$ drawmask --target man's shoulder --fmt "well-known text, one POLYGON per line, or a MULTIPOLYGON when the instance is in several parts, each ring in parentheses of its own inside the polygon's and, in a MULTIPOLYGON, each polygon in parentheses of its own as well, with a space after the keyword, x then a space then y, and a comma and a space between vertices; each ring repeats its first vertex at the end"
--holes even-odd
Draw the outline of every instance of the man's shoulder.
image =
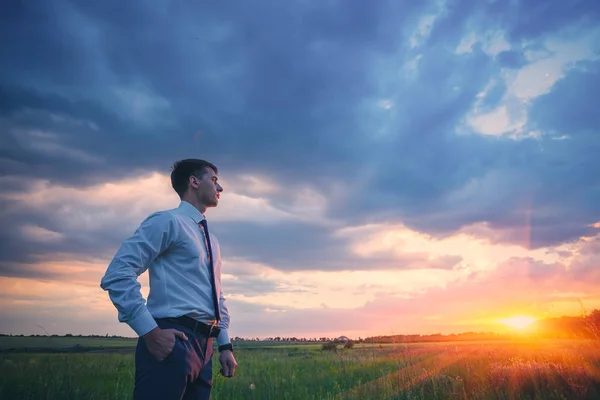
POLYGON ((148 224, 171 225, 177 223, 178 217, 176 213, 177 209, 173 208, 171 209, 167 209, 159 210, 152 212, 145 217, 141 225, 148 224))
POLYGON ((173 217, 178 214, 179 208, 177 207, 173 207, 175 208, 162 209, 154 211, 151 215, 157 214, 160 215, 164 215, 169 217, 173 217))
POLYGON ((190 221, 194 222, 189 215, 183 210, 179 206, 174 208, 158 210, 153 212, 147 216, 146 220, 154 220, 159 223, 165 224, 180 225, 185 225, 190 223, 190 221))

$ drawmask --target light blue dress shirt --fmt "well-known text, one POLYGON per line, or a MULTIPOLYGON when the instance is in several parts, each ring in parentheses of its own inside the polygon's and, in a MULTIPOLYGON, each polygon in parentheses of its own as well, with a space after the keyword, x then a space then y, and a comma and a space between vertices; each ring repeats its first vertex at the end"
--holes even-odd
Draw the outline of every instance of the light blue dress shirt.
MULTIPOLYGON (((148 216, 133 234, 123 242, 107 269, 101 281, 101 288, 108 291, 110 299, 117 309, 119 321, 127 323, 140 337, 157 326, 155 318, 175 317, 186 315, 211 325, 215 320, 208 255, 204 234, 199 224, 204 217, 194 206, 184 200, 177 208, 156 212, 148 216), (148 269, 150 289, 146 303, 140 291, 141 286, 137 278, 148 269)), ((221 287, 221 258, 219 242, 209 228, 209 235, 212 248, 216 287, 219 298, 221 321, 217 324, 221 331, 217 339, 219 345, 229 343, 228 331, 230 318, 221 287)))

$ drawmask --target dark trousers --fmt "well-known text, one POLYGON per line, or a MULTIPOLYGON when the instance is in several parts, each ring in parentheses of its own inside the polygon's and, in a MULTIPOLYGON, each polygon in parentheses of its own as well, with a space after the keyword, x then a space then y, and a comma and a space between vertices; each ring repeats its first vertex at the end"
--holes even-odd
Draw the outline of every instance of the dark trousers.
POLYGON ((212 387, 212 369, 213 339, 194 333, 188 328, 160 319, 156 319, 158 326, 162 329, 176 329, 184 332, 188 339, 187 341, 176 337, 173 351, 162 361, 157 360, 148 350, 144 339, 138 338, 135 357, 135 377, 134 400, 151 400, 155 399, 166 400, 209 400, 212 387))

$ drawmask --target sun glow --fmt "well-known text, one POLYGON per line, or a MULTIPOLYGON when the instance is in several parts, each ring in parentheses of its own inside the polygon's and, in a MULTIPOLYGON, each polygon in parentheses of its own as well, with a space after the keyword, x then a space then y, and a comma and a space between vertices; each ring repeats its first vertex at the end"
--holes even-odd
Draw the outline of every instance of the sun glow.
POLYGON ((521 330, 526 328, 538 319, 533 317, 524 315, 518 315, 507 318, 503 319, 502 318, 499 322, 504 325, 517 329, 521 330))

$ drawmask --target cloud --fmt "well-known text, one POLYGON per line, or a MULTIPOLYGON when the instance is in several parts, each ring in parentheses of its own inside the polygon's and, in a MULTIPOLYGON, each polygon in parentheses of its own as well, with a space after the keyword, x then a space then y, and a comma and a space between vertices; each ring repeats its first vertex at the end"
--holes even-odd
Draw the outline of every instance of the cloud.
MULTIPOLYGON (((223 284, 223 289, 228 295, 232 295, 236 297, 250 298, 258 296, 268 296, 277 293, 308 293, 313 291, 314 286, 304 286, 296 284, 290 284, 276 278, 277 274, 273 274, 268 268, 262 268, 266 271, 258 275, 254 275, 245 271, 238 271, 238 274, 234 273, 235 269, 231 269, 231 263, 227 261, 227 269, 225 278, 223 284)), ((247 262, 241 262, 247 266, 247 262)))
MULTIPOLYGON (((351 238, 353 251, 358 254, 367 257, 378 254, 396 254, 400 257, 413 254, 424 254, 433 260, 445 261, 458 270, 489 270, 510 257, 531 257, 548 262, 556 262, 556 255, 550 253, 545 249, 528 249, 524 246, 496 239, 492 236, 497 230, 486 230, 486 226, 471 226, 450 237, 436 237, 415 231, 403 225, 394 225, 388 224, 357 227, 344 229, 340 234, 351 238)), ((513 234, 510 239, 514 240, 516 235, 513 234)))
MULTIPOLYGON (((588 308, 600 303, 596 289, 600 279, 597 269, 599 236, 557 249, 564 255, 554 261, 542 261, 535 255, 516 255, 498 263, 496 268, 460 274, 421 274, 417 271, 405 271, 401 274, 382 271, 365 273, 351 272, 341 276, 334 273, 282 273, 264 266, 226 259, 226 264, 237 266, 229 272, 249 271, 249 275, 240 274, 236 279, 226 275, 224 285, 227 289, 228 302, 232 313, 232 336, 335 336, 346 334, 356 337, 361 336, 398 333, 447 333, 474 330, 486 331, 501 329, 497 324, 498 319, 515 314, 527 313, 538 317, 555 316, 578 311, 580 298, 588 308), (276 281, 280 289, 291 288, 297 290, 272 290, 276 281), (364 322, 359 327, 355 323, 356 319, 364 322)), ((11 327, 11 332, 40 332, 37 323, 54 333, 116 333, 132 336, 131 330, 116 321, 116 315, 108 299, 100 290, 94 291, 82 282, 72 283, 62 281, 36 282, 14 278, 2 279, 0 301, 6 311, 2 316, 3 326, 11 327), (21 318, 24 312, 29 313, 29 319, 21 318)), ((143 291, 147 295, 147 281, 143 281, 143 291)))
POLYGON ((600 279, 597 270, 590 268, 597 261, 589 256, 590 251, 597 258, 598 237, 589 241, 584 241, 572 246, 575 254, 558 262, 547 263, 531 257, 512 257, 498 264, 496 268, 456 277, 444 285, 430 287, 406 296, 400 296, 396 293, 383 294, 354 309, 345 309, 341 307, 314 309, 309 314, 307 310, 285 309, 275 315, 262 314, 259 325, 254 325, 245 317, 238 322, 240 329, 249 329, 262 335, 289 334, 293 332, 312 332, 338 334, 347 333, 358 336, 399 333, 457 333, 470 330, 481 331, 500 331, 504 328, 497 323, 499 319, 519 314, 530 314, 536 317, 546 317, 578 313, 580 300, 589 307, 597 306, 600 302, 596 289, 600 279), (363 320, 368 327, 361 331, 347 321, 363 320), (294 321, 308 320, 310 315, 310 323, 293 329, 286 328, 294 325, 294 321), (275 320, 285 322, 275 327, 275 320), (329 320, 324 326, 320 323, 329 320))
POLYGON ((499 19, 501 24, 506 26, 511 39, 516 40, 520 39, 531 40, 551 32, 555 32, 567 25, 574 25, 581 29, 594 27, 599 12, 594 0, 582 0, 574 2, 557 3, 540 0, 510 3, 497 2, 491 6, 492 11, 502 11, 495 15, 499 19))
POLYGON ((479 44, 485 53, 492 56, 499 56, 511 49, 511 45, 506 41, 504 32, 500 30, 488 30, 480 37, 474 32, 472 32, 463 38, 455 50, 457 54, 471 53, 475 45, 479 44))
POLYGON ((568 76, 556 83, 552 91, 537 98, 532 107, 530 114, 533 121, 532 123, 537 129, 569 137, 580 134, 593 133, 600 124, 600 117, 595 110, 594 104, 599 99, 600 81, 600 61, 596 59, 592 61, 582 61, 575 65, 568 76))
POLYGON ((496 102, 496 108, 491 110, 486 107, 487 92, 499 84, 497 80, 491 81, 495 84, 486 87, 479 96, 479 100, 467 118, 467 122, 474 132, 491 135, 507 135, 515 139, 532 136, 537 136, 542 133, 552 134, 546 130, 532 130, 527 126, 529 110, 533 101, 539 96, 549 92, 555 83, 564 78, 577 61, 593 58, 597 48, 593 43, 600 34, 599 30, 578 30, 573 33, 558 35, 525 45, 515 45, 515 50, 509 45, 501 52, 497 54, 495 59, 502 68, 499 78, 505 83, 506 89, 503 93, 503 97, 496 102))
MULTIPOLYGON (((292 1, 276 5, 261 1, 229 8, 220 4, 158 3, 152 9, 129 3, 116 14, 111 2, 76 4, 58 0, 50 6, 12 3, 0 17, 2 35, 0 80, 0 274, 11 279, 95 281, 93 269, 101 270, 119 245, 150 212, 175 206, 178 201, 166 178, 174 160, 190 157, 206 158, 218 164, 226 190, 219 207, 208 214, 232 270, 228 284, 238 305, 262 301, 265 293, 277 300, 255 312, 289 312, 303 302, 329 305, 318 318, 331 318, 336 301, 319 299, 320 280, 340 281, 339 288, 327 284, 328 297, 341 292, 366 293, 342 300, 356 307, 379 296, 398 295, 387 282, 395 282, 404 297, 406 279, 421 291, 475 271, 491 271, 512 255, 523 269, 533 268, 526 261, 554 266, 578 251, 561 247, 594 237, 598 231, 597 150, 598 36, 596 3, 592 0, 574 2, 462 2, 459 6, 445 1, 366 3, 292 1), (422 277, 434 273, 435 282, 422 277)), ((578 266, 583 277, 591 272, 578 266)))
MULTIPOLYGON (((16 179, 3 177, 2 182, 7 184, 5 191, 0 196, 4 211, 0 217, 2 224, 2 254, 0 260, 15 262, 51 261, 62 254, 68 253, 76 259, 87 259, 91 257, 108 257, 112 255, 122 240, 136 229, 140 222, 155 210, 176 208, 180 200, 170 186, 169 176, 154 173, 124 180, 92 185, 86 187, 53 185, 46 180, 34 180, 21 187, 16 179)), ((236 189, 228 187, 225 179, 223 185, 229 189, 218 210, 210 217, 216 224, 229 222, 242 223, 272 224, 278 221, 302 221, 306 218, 304 204, 290 207, 296 214, 276 208, 267 199, 236 193, 236 189)))
POLYGON ((280 222, 275 225, 260 225, 252 223, 234 222, 221 225, 215 229, 220 239, 222 251, 226 255, 257 263, 268 265, 279 270, 290 271, 333 271, 435 269, 453 269, 461 262, 460 255, 448 256, 443 254, 433 257, 425 251, 397 251, 365 252, 355 242, 364 244, 364 239, 358 239, 352 234, 346 233, 349 228, 333 229, 313 224, 280 222))
POLYGON ((515 69, 524 67, 528 62, 523 52, 514 51, 506 50, 508 51, 503 51, 498 54, 497 55, 496 59, 500 65, 505 68, 515 68, 515 69))
MULTIPOLYGON (((57 60, 45 69, 33 68, 33 61, 18 55, 11 45, 4 50, 12 63, 3 67, 7 72, 0 91, 3 130, 10 134, 3 163, 13 176, 35 176, 56 184, 81 185, 123 179, 154 172, 165 173, 174 159, 204 154, 221 166, 226 175, 262 176, 275 187, 302 188, 314 205, 305 211, 323 218, 348 221, 356 216, 360 221, 388 219, 419 220, 444 203, 444 198, 483 176, 506 173, 512 166, 509 154, 531 154, 533 147, 452 135, 475 105, 473 124, 492 134, 518 129, 528 121, 522 108, 505 99, 517 98, 523 82, 528 81, 526 70, 556 59, 556 67, 589 55, 588 46, 595 36, 574 31, 575 48, 564 38, 572 21, 565 19, 554 38, 532 38, 523 53, 530 61, 512 77, 503 73, 494 57, 505 57, 515 51, 509 25, 488 24, 480 12, 486 7, 507 19, 512 10, 496 4, 451 8, 440 2, 402 9, 401 15, 407 22, 405 31, 394 31, 396 6, 341 10, 337 2, 314 9, 298 3, 279 10, 280 16, 270 29, 282 29, 279 36, 261 28, 262 3, 226 16, 220 6, 211 6, 196 22, 191 19, 197 9, 177 6, 169 11, 180 23, 168 25, 161 13, 128 7, 123 14, 136 17, 122 26, 105 5, 72 6, 59 2, 60 14, 47 14, 64 23, 66 32, 82 31, 71 45, 72 59, 57 60), (456 46, 485 27, 484 47, 472 43, 456 55, 456 46), (423 39, 416 48, 410 48, 410 37, 416 35, 423 39), (160 57, 151 48, 157 43, 166 44, 160 57), (409 66, 406 77, 395 73, 400 65, 409 66), (84 72, 81 66, 93 59, 95 67, 84 72), (83 72, 66 76, 67 65, 83 72), (263 46, 254 46, 249 37, 259 40, 263 46), (483 93, 480 105, 476 95, 483 93)), ((41 48, 67 52, 60 33, 51 33, 50 23, 34 24, 41 48)), ((259 211, 267 202, 290 214, 290 192, 280 190, 252 203, 259 211)), ((413 227, 435 233, 491 218, 482 214, 435 227, 417 223, 413 227)), ((24 6, 10 11, 21 21, 36 22, 39 17, 24 6)), ((9 31, 14 43, 24 40, 26 32, 12 23, 9 31)))
MULTIPOLYGON (((122 240, 133 232, 142 220, 154 210, 176 207, 179 200, 171 189, 168 176, 153 174, 137 178, 91 186, 86 188, 49 185, 45 180, 31 183, 28 193, 17 191, 5 193, 2 198, 8 211, 3 215, 5 226, 12 226, 5 236, 2 272, 11 276, 18 273, 33 277, 42 270, 33 266, 22 268, 19 263, 51 262, 68 258, 81 261, 100 259, 108 261, 122 240), (54 209, 50 215, 46 209, 54 209)), ((306 201, 302 201, 306 193, 301 191, 294 196, 299 202, 286 203, 287 210, 281 210, 264 197, 252 197, 239 193, 224 180, 223 184, 227 189, 218 208, 209 213, 212 230, 220 239, 224 256, 238 258, 266 264, 282 270, 361 270, 430 268, 451 269, 460 261, 460 257, 431 257, 425 252, 368 255, 352 252, 349 237, 339 233, 339 223, 325 219, 310 219, 324 211, 311 205, 311 192, 306 201)), ((251 179, 255 186, 262 187, 257 179, 251 179)), ((281 190, 267 185, 270 192, 281 190)), ((244 178, 232 181, 248 180, 244 178)))
MULTIPOLYGON (((0 304, 3 310, 0 316, 0 325, 2 333, 13 334, 37 334, 42 335, 49 334, 63 335, 68 333, 77 334, 103 334, 107 333, 128 336, 133 336, 131 329, 124 324, 118 324, 114 307, 101 290, 93 290, 90 286, 77 281, 69 282, 65 279, 60 280, 26 279, 14 277, 3 277, 0 281, 0 304)), ((147 295, 147 290, 143 289, 144 295, 147 295)))

